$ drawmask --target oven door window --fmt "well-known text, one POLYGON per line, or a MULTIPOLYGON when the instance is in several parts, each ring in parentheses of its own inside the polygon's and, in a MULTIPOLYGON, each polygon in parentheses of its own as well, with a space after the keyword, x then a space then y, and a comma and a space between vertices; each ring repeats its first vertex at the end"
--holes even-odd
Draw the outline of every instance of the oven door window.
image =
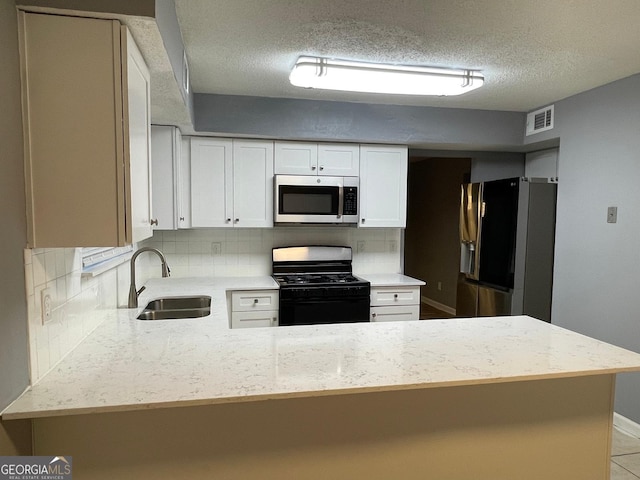
POLYGON ((279 198, 279 214, 298 215, 337 215, 339 211, 339 194, 340 188, 336 186, 303 186, 281 185, 278 192, 279 198))

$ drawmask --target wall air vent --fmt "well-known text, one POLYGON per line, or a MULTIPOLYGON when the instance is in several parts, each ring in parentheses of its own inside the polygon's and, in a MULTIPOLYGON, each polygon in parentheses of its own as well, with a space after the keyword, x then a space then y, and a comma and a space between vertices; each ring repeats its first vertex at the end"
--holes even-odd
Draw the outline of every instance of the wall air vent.
POLYGON ((527 114, 526 136, 544 131, 553 129, 554 119, 554 106, 552 105, 527 114))

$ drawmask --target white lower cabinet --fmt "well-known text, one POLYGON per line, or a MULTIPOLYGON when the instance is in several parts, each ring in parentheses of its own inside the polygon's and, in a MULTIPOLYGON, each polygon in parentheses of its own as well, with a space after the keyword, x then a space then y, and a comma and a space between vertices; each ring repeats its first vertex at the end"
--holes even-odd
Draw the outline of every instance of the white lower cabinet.
POLYGON ((231 313, 230 320, 231 328, 269 327, 278 325, 278 308, 279 298, 277 290, 256 290, 254 291, 231 291, 230 296, 231 313))
POLYGON ((419 320, 420 300, 420 286, 387 287, 371 287, 371 295, 370 319, 372 322, 391 321, 419 320))

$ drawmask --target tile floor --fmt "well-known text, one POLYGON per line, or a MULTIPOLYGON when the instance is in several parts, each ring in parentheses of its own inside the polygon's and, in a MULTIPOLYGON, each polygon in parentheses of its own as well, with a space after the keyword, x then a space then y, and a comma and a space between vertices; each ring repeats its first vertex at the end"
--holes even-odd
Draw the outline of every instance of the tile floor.
POLYGON ((640 480, 640 439, 634 437, 620 430, 614 428, 613 433, 611 463, 611 480, 640 480))

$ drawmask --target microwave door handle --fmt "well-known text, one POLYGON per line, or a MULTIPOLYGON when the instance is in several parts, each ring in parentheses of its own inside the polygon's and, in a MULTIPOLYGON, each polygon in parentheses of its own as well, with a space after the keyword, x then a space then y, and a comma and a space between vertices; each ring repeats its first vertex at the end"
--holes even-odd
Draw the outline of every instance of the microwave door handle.
POLYGON ((338 210, 338 218, 342 219, 343 213, 344 194, 344 190, 342 184, 340 187, 339 185, 339 189, 338 210))

